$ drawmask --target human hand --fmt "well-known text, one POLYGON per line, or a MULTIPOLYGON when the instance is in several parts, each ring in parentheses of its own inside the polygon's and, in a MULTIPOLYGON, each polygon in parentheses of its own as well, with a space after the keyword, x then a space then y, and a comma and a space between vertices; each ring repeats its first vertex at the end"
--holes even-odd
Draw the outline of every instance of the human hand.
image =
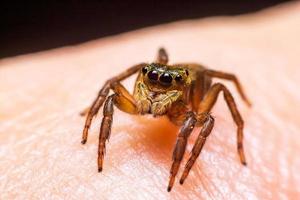
MULTIPOLYGON (((178 22, 145 29, 94 41, 80 45, 12 58, 0 60, 0 186, 1 190, 0 199, 199 199, 299 199, 300 170, 300 159, 298 153, 300 149, 299 86, 299 65, 300 5, 298 1, 288 5, 248 16, 211 18, 202 20, 178 22), (236 127, 224 102, 220 97, 212 113, 215 118, 215 127, 208 139, 201 154, 182 187, 176 179, 172 192, 168 193, 167 188, 173 148, 178 128, 165 118, 154 118, 146 116, 131 116, 116 109, 111 137, 107 147, 102 174, 97 172, 97 148, 99 128, 102 112, 93 121, 88 140, 85 145, 80 144, 84 120, 79 114, 82 109, 90 104, 104 81, 136 63, 153 61, 157 50, 162 45, 169 51, 170 63, 183 62, 192 62, 201 63, 211 68, 235 73, 240 80, 253 104, 253 108, 248 108, 240 99, 235 89, 230 83, 226 83, 232 91, 245 122, 244 144, 248 166, 244 166, 240 163, 236 149, 236 127)), ((197 128, 190 139, 181 168, 182 170, 195 139, 197 128)), ((134 79, 124 82, 127 88, 133 88, 134 79)))

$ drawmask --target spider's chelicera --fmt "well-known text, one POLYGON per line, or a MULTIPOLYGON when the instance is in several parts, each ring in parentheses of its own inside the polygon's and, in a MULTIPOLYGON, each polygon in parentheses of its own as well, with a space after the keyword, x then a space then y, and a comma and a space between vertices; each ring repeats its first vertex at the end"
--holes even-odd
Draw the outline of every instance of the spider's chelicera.
POLYGON ((201 65, 192 63, 188 63, 168 65, 168 57, 165 50, 160 48, 156 62, 148 64, 143 62, 128 69, 124 72, 106 81, 90 108, 86 109, 82 114, 87 114, 86 120, 83 132, 82 143, 85 144, 88 136, 88 131, 93 118, 98 112, 105 101, 99 138, 98 155, 98 171, 102 172, 103 161, 106 142, 110 135, 113 118, 114 106, 127 113, 138 115, 151 114, 155 117, 165 115, 175 124, 181 126, 173 152, 173 161, 170 172, 170 178, 168 188, 169 192, 172 187, 186 148, 188 138, 193 130, 195 126, 202 127, 194 146, 193 146, 191 155, 184 169, 180 182, 182 185, 193 165, 200 153, 204 144, 214 125, 214 118, 209 114, 216 101, 219 94, 223 92, 224 97, 234 120, 237 126, 237 147, 239 156, 242 164, 246 165, 246 162, 243 147, 243 130, 244 124, 233 97, 227 87, 220 83, 216 83, 212 84, 212 78, 219 78, 228 80, 234 83, 243 100, 250 106, 250 102, 246 97, 238 80, 235 75, 208 69, 201 65), (124 86, 119 82, 138 72, 133 94, 130 94, 124 86), (114 93, 109 95, 110 89, 114 93))

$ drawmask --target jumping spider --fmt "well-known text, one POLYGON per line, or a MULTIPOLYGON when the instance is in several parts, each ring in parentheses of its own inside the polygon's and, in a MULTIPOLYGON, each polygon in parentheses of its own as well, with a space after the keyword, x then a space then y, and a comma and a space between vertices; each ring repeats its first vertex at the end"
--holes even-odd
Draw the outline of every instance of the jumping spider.
POLYGON ((167 190, 171 191, 172 187, 186 148, 188 138, 196 125, 202 128, 194 145, 189 159, 180 180, 180 185, 184 182, 201 151, 206 139, 212 131, 214 124, 214 118, 209 114, 215 103, 220 92, 223 92, 224 97, 234 120, 237 126, 237 148, 241 163, 246 165, 246 162, 243 147, 243 131, 244 123, 231 93, 223 84, 219 83, 212 84, 212 78, 219 78, 228 80, 234 83, 243 100, 250 106, 249 100, 247 99, 239 82, 235 75, 208 69, 198 64, 190 63, 167 65, 168 61, 168 55, 162 47, 159 51, 156 62, 151 64, 143 63, 134 66, 128 69, 124 72, 106 81, 90 108, 86 109, 82 114, 87 115, 82 138, 82 144, 86 143, 88 135, 88 131, 93 118, 97 113, 105 101, 99 138, 98 155, 98 171, 101 172, 102 168, 106 142, 109 138, 113 119, 114 105, 124 112, 137 115, 150 114, 156 117, 158 116, 167 115, 170 120, 177 125, 182 126, 179 132, 173 153, 169 184, 167 190), (133 95, 119 82, 138 72, 138 76, 135 85, 133 95), (110 89, 114 92, 112 95, 108 96, 110 89))

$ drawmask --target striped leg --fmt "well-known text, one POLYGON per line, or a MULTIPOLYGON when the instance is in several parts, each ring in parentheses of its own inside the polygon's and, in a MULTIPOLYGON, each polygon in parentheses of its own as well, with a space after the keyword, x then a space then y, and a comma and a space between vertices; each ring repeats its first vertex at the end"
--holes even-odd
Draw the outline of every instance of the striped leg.
POLYGON ((175 147, 173 151, 173 161, 172 166, 170 172, 170 178, 168 188, 167 187, 168 192, 170 192, 173 186, 175 179, 175 177, 178 172, 179 167, 186 149, 187 140, 192 131, 193 130, 197 120, 194 114, 195 113, 190 112, 185 121, 177 137, 177 141, 175 147))
POLYGON ((185 167, 184 171, 180 180, 180 184, 183 184, 191 169, 199 155, 206 141, 207 136, 208 137, 212 130, 214 125, 214 118, 209 115, 204 124, 200 133, 201 134, 199 134, 194 146, 193 147, 191 155, 185 167))

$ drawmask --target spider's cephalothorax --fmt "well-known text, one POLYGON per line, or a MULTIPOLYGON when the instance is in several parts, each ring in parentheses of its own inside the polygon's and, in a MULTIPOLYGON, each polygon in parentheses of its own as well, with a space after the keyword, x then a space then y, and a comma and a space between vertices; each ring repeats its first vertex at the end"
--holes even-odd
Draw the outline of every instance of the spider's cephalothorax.
POLYGON ((81 143, 86 143, 88 132, 92 119, 98 112, 105 101, 99 138, 98 155, 98 171, 102 172, 103 161, 106 142, 109 138, 113 119, 114 105, 123 111, 132 114, 151 114, 155 116, 167 115, 170 120, 177 125, 182 126, 179 132, 173 153, 173 163, 171 167, 168 191, 173 187, 174 181, 186 148, 188 138, 195 126, 202 127, 192 151, 192 153, 184 169, 180 182, 182 185, 186 178, 196 159, 199 155, 208 136, 211 132, 214 124, 214 120, 210 112, 215 103, 220 92, 223 92, 224 97, 234 120, 237 126, 237 146, 240 159, 245 166, 246 162, 243 147, 243 130, 244 124, 231 93, 223 84, 219 83, 212 84, 212 78, 219 78, 232 81, 236 86, 239 93, 244 101, 250 106, 250 102, 246 97, 238 80, 235 75, 208 69, 201 65, 188 63, 180 64, 168 65, 168 57, 165 49, 159 49, 158 56, 156 62, 151 64, 143 63, 134 66, 119 75, 108 80, 102 88, 91 106, 82 113, 87 115, 81 143), (119 82, 138 72, 133 94, 130 94, 124 86, 119 82), (114 93, 108 96, 111 89, 114 93))
POLYGON ((145 114, 149 113, 155 116, 166 114, 167 111, 173 106, 175 102, 179 102, 184 99, 189 89, 191 82, 191 78, 188 69, 182 66, 169 66, 165 64, 157 63, 152 63, 142 67, 136 82, 135 90, 133 95, 136 102, 137 107, 136 111, 140 114, 145 114))

